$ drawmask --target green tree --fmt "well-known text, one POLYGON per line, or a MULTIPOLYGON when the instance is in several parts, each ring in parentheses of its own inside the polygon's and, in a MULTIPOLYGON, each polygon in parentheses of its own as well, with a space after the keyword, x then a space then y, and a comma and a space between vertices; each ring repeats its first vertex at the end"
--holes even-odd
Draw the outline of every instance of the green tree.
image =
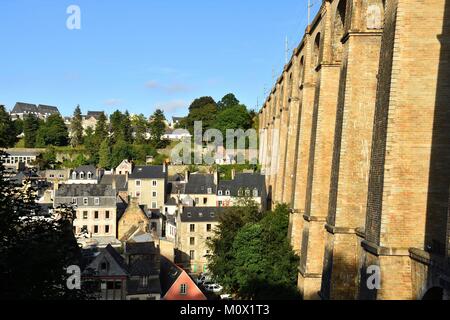
POLYGON ((116 110, 110 117, 110 121, 111 133, 113 142, 117 141, 121 138, 124 138, 123 131, 123 127, 124 115, 118 110, 116 110))
POLYGON ((75 212, 73 208, 65 207, 56 208, 60 219, 35 219, 35 214, 40 215, 41 207, 36 203, 35 192, 28 184, 23 188, 14 188, 4 177, 4 166, 0 164, 0 214, 0 270, 0 300, 79 300, 88 298, 86 290, 70 290, 67 285, 68 275, 65 270, 72 265, 81 265, 81 252, 72 231, 75 212))
POLYGON ((122 135, 124 140, 131 144, 133 141, 133 129, 132 127, 130 115, 128 111, 126 111, 123 117, 122 126, 122 135))
POLYGON ((148 130, 149 124, 147 120, 143 114, 139 114, 141 115, 134 116, 132 117, 131 122, 134 134, 134 140, 136 144, 141 145, 147 143, 147 139, 146 135, 148 130))
POLYGON ((196 99, 192 102, 189 108, 189 111, 191 111, 195 109, 200 109, 207 105, 209 105, 211 104, 217 107, 217 104, 213 98, 209 96, 205 96, 196 99))
POLYGON ((102 142, 100 146, 99 153, 99 161, 98 166, 105 169, 109 169, 111 164, 111 151, 110 142, 109 138, 105 138, 102 142))
POLYGON ((246 107, 243 105, 236 105, 227 108, 220 112, 217 116, 214 123, 214 128, 219 129, 226 138, 226 130, 230 129, 231 130, 243 129, 244 130, 250 129, 252 124, 252 119, 249 114, 246 107))
POLYGON ((46 121, 42 123, 37 133, 36 144, 39 147, 44 147, 49 145, 56 146, 67 146, 69 139, 68 135, 68 131, 63 119, 59 114, 53 114, 48 117, 46 121))
POLYGON ((40 170, 55 169, 59 168, 61 164, 57 161, 56 152, 54 147, 51 146, 47 148, 46 152, 38 156, 36 160, 36 164, 40 170))
POLYGON ((84 146, 87 152, 89 159, 88 163, 96 166, 98 164, 99 158, 99 146, 97 138, 92 128, 88 127, 86 130, 84 140, 84 146))
POLYGON ((225 95, 217 104, 219 110, 224 110, 228 108, 234 107, 240 104, 240 101, 236 98, 234 94, 230 93, 226 95, 225 95))
POLYGON ((81 145, 83 142, 83 134, 82 117, 81 110, 79 105, 78 104, 74 111, 73 117, 72 117, 70 126, 71 132, 71 145, 74 147, 81 145))
POLYGON ((99 146, 101 143, 108 135, 109 130, 107 126, 107 119, 105 113, 102 112, 100 115, 98 120, 96 124, 95 131, 94 135, 95 135, 96 142, 97 142, 99 146))
POLYGON ((15 126, 15 122, 12 121, 10 115, 6 111, 3 105, 0 105, 0 148, 7 148, 12 147, 16 144, 17 140, 17 135, 21 133, 17 131, 19 129, 15 126))
POLYGON ((135 143, 132 147, 133 159, 138 165, 144 165, 146 164, 147 156, 150 156, 155 157, 157 154, 156 150, 150 145, 148 144, 139 144, 135 143))
POLYGON ((24 119, 24 144, 26 148, 34 148, 36 144, 37 133, 39 129, 41 123, 39 119, 33 114, 28 114, 24 119))
POLYGON ((186 127, 192 135, 194 132, 194 128, 195 122, 202 121, 203 132, 211 128, 212 128, 217 116, 218 109, 216 104, 208 104, 201 107, 192 109, 189 113, 188 117, 186 119, 186 127))
POLYGON ((151 117, 149 126, 150 132, 150 140, 152 145, 156 148, 162 148, 166 146, 166 142, 162 140, 162 136, 164 135, 166 128, 165 120, 166 120, 164 113, 161 109, 157 109, 153 114, 151 117))
POLYGON ((113 168, 117 167, 122 161, 126 159, 129 160, 131 159, 133 155, 133 151, 131 145, 124 140, 123 139, 119 139, 113 146, 112 148, 112 152, 110 162, 110 167, 113 168))

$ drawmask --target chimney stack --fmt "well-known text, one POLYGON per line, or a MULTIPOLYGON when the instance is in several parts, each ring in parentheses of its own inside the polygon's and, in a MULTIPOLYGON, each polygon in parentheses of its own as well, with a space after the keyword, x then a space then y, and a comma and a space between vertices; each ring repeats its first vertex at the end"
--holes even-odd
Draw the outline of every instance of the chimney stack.
POLYGON ((186 170, 185 173, 185 183, 188 183, 189 182, 189 178, 190 174, 189 170, 186 170))
POLYGON ((233 169, 231 171, 231 179, 234 180, 236 175, 236 171, 237 170, 233 169))

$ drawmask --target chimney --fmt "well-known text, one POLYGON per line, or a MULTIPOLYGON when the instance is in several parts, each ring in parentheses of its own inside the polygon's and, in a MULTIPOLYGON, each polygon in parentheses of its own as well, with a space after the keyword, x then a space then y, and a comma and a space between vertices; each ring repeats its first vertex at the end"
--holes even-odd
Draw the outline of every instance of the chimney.
POLYGON ((231 179, 234 180, 236 175, 236 171, 237 170, 233 169, 231 171, 231 179))
POLYGON ((129 172, 127 171, 125 175, 126 177, 126 181, 128 184, 129 178, 129 172))
POLYGON ((164 160, 163 165, 163 173, 167 173, 167 164, 164 160))
POLYGON ((112 189, 117 191, 116 186, 116 176, 114 175, 112 175, 112 189))
POLYGON ((219 173, 220 172, 216 171, 212 174, 214 175, 214 184, 217 186, 219 182, 219 173))
POLYGON ((189 182, 189 178, 190 174, 189 170, 186 170, 185 173, 185 183, 188 183, 189 182))

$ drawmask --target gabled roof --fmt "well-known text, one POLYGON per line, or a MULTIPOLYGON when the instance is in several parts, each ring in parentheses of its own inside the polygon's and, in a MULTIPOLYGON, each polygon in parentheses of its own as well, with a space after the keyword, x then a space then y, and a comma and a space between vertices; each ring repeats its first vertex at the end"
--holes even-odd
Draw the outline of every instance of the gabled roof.
POLYGON ((167 176, 164 172, 164 167, 162 166, 136 166, 133 170, 132 174, 130 176, 129 174, 129 179, 163 179, 167 176))
POLYGON ((55 106, 44 105, 40 104, 37 108, 38 109, 38 113, 43 114, 60 114, 60 113, 57 107, 55 106))
POLYGON ((85 173, 90 172, 94 174, 97 172, 96 167, 92 165, 86 165, 78 167, 73 170, 74 171, 78 173, 83 172, 85 173))
POLYGON ((177 280, 183 271, 183 270, 178 267, 174 264, 168 259, 161 255, 160 260, 160 271, 161 293, 162 298, 169 290, 177 280))
POLYGON ((88 111, 87 114, 87 118, 94 117, 97 121, 103 113, 104 116, 104 112, 102 111, 88 111))
POLYGON ((178 122, 186 118, 182 117, 172 117, 173 122, 178 122))
POLYGON ((140 279, 138 280, 129 279, 127 282, 127 295, 131 296, 135 295, 150 294, 160 294, 161 292, 160 281, 157 277, 153 279, 149 279, 147 283, 147 286, 142 286, 142 283, 140 279))
POLYGON ((258 190, 258 194, 261 195, 265 190, 265 182, 264 175, 252 173, 237 173, 234 180, 223 180, 219 181, 219 184, 217 190, 222 192, 225 196, 226 190, 230 191, 230 195, 236 197, 238 196, 238 192, 240 189, 243 190, 249 189, 251 191, 255 189, 258 190))
POLYGON ((183 207, 183 211, 180 215, 181 222, 187 222, 191 223, 200 222, 217 222, 220 214, 225 210, 221 207, 183 207))
POLYGON ((156 247, 154 242, 148 242, 146 243, 126 243, 125 254, 128 255, 152 255, 157 253, 158 251, 156 247))
POLYGON ((126 276, 129 274, 127 265, 123 257, 109 244, 105 248, 100 250, 100 254, 95 257, 87 266, 83 271, 83 276, 126 276), (101 263, 106 262, 110 263, 110 267, 104 272, 98 270, 101 263))
POLYGON ((23 113, 37 113, 38 111, 37 106, 34 104, 25 103, 21 102, 17 102, 11 112, 12 114, 23 113))
POLYGON ((100 184, 105 185, 113 185, 114 181, 116 186, 117 191, 127 191, 128 189, 128 184, 126 180, 126 176, 122 175, 104 175, 101 179, 100 184))
POLYGON ((185 188, 185 194, 208 194, 208 188, 212 188, 212 194, 216 194, 216 186, 214 182, 214 175, 210 174, 191 174, 185 188))

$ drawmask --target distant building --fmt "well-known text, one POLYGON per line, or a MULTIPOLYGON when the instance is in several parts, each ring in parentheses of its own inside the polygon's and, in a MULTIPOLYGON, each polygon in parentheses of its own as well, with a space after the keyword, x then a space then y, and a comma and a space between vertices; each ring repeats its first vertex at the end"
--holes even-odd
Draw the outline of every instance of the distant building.
POLYGON ((175 259, 177 263, 182 265, 187 269, 194 273, 207 272, 207 256, 211 253, 205 243, 214 236, 213 232, 218 223, 219 214, 223 211, 223 208, 213 207, 184 207, 183 212, 178 215, 176 223, 177 230, 176 235, 176 242, 177 254, 175 259))
POLYGON ((14 107, 10 113, 12 120, 19 119, 23 119, 27 116, 32 114, 42 119, 46 119, 49 116, 53 114, 60 114, 58 108, 54 106, 42 105, 37 106, 34 104, 25 103, 21 102, 17 102, 14 107))
POLYGON ((123 242, 128 241, 137 232, 150 233, 150 219, 145 212, 143 207, 140 206, 137 198, 132 197, 124 213, 120 218, 118 222, 118 239, 123 242))
POLYGON ((169 123, 169 127, 172 129, 175 129, 181 122, 181 121, 185 119, 184 117, 172 117, 172 121, 169 123))
POLYGON ((159 247, 153 242, 149 243, 125 243, 125 260, 128 266, 129 274, 129 278, 127 282, 127 300, 160 300, 161 296, 160 273, 160 252, 159 247))
POLYGON ((78 185, 62 184, 55 187, 54 206, 56 208, 61 205, 73 205, 76 209, 76 218, 73 223, 75 236, 81 237, 79 241, 83 243, 82 235, 86 235, 98 242, 99 246, 104 246, 110 243, 117 244, 117 202, 116 191, 111 186, 105 185, 84 184, 78 185))
POLYGON ((182 195, 182 199, 188 196, 194 200, 194 206, 207 207, 211 207, 216 206, 217 202, 217 198, 216 194, 218 181, 219 177, 217 172, 213 174, 192 174, 188 175, 188 181, 185 186, 184 195, 182 195))
POLYGON ((118 175, 129 175, 131 174, 133 169, 133 165, 132 162, 126 159, 125 158, 115 169, 115 174, 118 175))
POLYGON ((172 141, 179 141, 185 139, 189 139, 193 136, 189 133, 189 131, 185 129, 175 129, 168 128, 170 129, 167 129, 162 137, 162 139, 164 139, 172 141))
POLYGON ((85 165, 87 166, 81 166, 73 170, 71 170, 70 174, 70 178, 68 179, 67 184, 98 184, 102 175, 102 171, 97 169, 95 166, 89 165, 85 165))
POLYGON ((237 173, 232 180, 220 180, 218 185, 217 194, 217 206, 222 207, 227 207, 234 206, 239 204, 240 199, 245 198, 250 198, 260 205, 261 211, 266 209, 267 194, 265 184, 265 176, 258 173, 237 173))
POLYGON ((70 170, 66 169, 58 169, 54 170, 47 170, 40 172, 40 173, 47 181, 52 183, 57 182, 65 182, 69 179, 70 175, 70 170))
POLYGON ((36 167, 35 162, 38 156, 45 152, 45 149, 34 149, 16 148, 14 149, 8 149, 4 150, 8 155, 3 158, 5 168, 9 169, 13 169, 18 170, 20 163, 21 163, 27 167, 31 168, 36 167))
POLYGON ((127 281, 129 276, 128 267, 123 257, 110 245, 105 248, 100 250, 97 256, 87 266, 82 273, 82 280, 84 284, 91 283, 95 289, 95 297, 100 300, 125 300, 127 295, 127 281))
POLYGON ((200 300, 207 300, 207 298, 188 274, 182 269, 177 266, 168 259, 161 255, 160 279, 161 287, 161 300, 169 300, 180 301, 193 300, 191 301, 200 300))
POLYGON ((166 196, 167 168, 164 164, 163 166, 138 166, 134 167, 132 172, 128 178, 128 191, 130 196, 138 199, 139 204, 146 206, 149 209, 158 209, 162 211, 164 207, 166 196))

